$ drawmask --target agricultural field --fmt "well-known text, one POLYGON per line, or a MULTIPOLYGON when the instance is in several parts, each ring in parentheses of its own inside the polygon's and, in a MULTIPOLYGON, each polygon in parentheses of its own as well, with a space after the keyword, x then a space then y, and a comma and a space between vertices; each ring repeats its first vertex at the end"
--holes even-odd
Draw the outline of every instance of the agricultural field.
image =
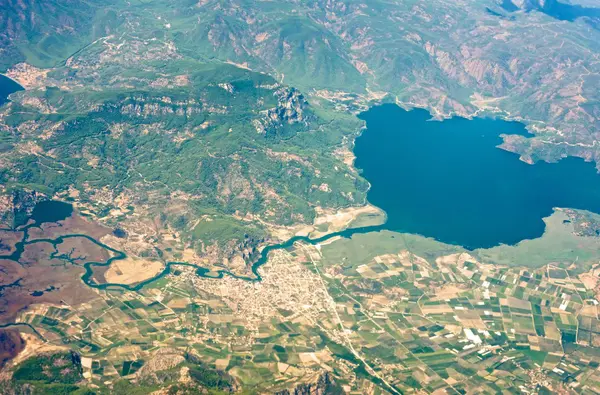
POLYGON ((600 6, 593 0, 279 0, 2 0, 0 8, 0 394, 111 394, 144 395, 231 394, 324 395, 357 394, 600 394, 600 170, 600 6), (463 221, 465 235, 523 233, 483 245, 469 243, 433 207, 442 203, 452 220, 463 221), (382 145, 359 157, 367 133, 382 145), (368 177, 368 155, 385 182, 368 177), (458 134, 424 134, 426 124, 458 134), (426 139, 384 139, 378 130, 393 136, 422 136, 426 139), (408 195, 423 211, 402 204, 408 195), (407 208, 397 220, 392 206, 407 208), (447 239, 425 230, 441 228, 447 239), (406 224, 428 224, 416 231, 406 224))
MULTIPOLYGON (((323 382, 323 371, 336 378, 333 385, 351 393, 409 393, 414 390, 471 392, 480 389, 491 393, 506 389, 513 391, 549 391, 570 390, 583 393, 595 387, 599 378, 595 374, 600 356, 594 351, 600 340, 596 281, 593 276, 600 268, 596 262, 580 270, 560 262, 523 268, 485 260, 485 251, 470 252, 421 237, 384 231, 337 238, 315 245, 300 241, 288 248, 271 252, 267 263, 259 269, 261 282, 253 282, 229 276, 218 279, 198 276, 196 268, 176 265, 169 274, 135 292, 116 286, 97 291, 93 300, 78 304, 37 304, 20 313, 15 321, 36 327, 37 333, 26 336, 33 346, 75 351, 81 358, 81 374, 87 387, 102 391, 115 391, 131 381, 147 389, 187 382, 215 388, 239 388, 260 392, 278 392, 294 386, 298 381, 323 382)), ((561 222, 565 214, 559 211, 548 219, 549 228, 545 236, 537 240, 552 255, 553 233, 572 229, 572 224, 561 222)), ((529 248, 526 242, 513 248, 516 255, 529 248)), ((588 236, 572 236, 583 244, 588 236)))

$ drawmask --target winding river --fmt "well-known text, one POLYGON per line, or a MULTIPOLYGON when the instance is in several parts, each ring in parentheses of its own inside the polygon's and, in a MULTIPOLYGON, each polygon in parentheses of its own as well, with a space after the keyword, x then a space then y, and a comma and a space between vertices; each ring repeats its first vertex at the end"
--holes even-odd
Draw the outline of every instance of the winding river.
POLYGON ((356 140, 355 153, 357 157, 356 165, 372 185, 368 195, 368 201, 387 212, 387 222, 382 225, 352 228, 315 238, 296 236, 282 243, 264 247, 248 276, 238 276, 227 270, 212 271, 204 267, 185 262, 167 261, 163 270, 154 277, 135 284, 101 283, 94 281, 94 267, 106 267, 118 260, 126 259, 127 255, 85 234, 70 234, 51 239, 29 239, 29 229, 45 222, 57 222, 71 216, 74 208, 69 203, 50 201, 38 203, 28 219, 30 223, 16 228, 25 234, 16 245, 15 251, 0 258, 19 261, 26 245, 37 243, 50 243, 55 247, 70 238, 84 238, 115 255, 106 261, 78 263, 68 256, 52 253, 50 258, 59 258, 84 267, 83 282, 90 287, 99 289, 118 288, 135 291, 169 274, 175 266, 195 267, 197 276, 214 279, 228 276, 252 282, 260 281, 259 268, 266 263, 270 252, 292 247, 297 241, 315 245, 335 237, 349 238, 356 234, 363 234, 384 229, 404 233, 419 234, 449 244, 459 245, 468 249, 487 248, 502 244, 514 245, 523 240, 541 237, 545 228, 543 218, 551 214, 554 207, 570 207, 600 213, 600 178, 593 164, 577 158, 567 158, 555 163, 542 162, 530 165, 518 160, 517 155, 497 148, 503 134, 528 135, 522 124, 490 119, 466 119, 457 117, 441 122, 431 122, 429 113, 424 110, 405 111, 397 106, 389 104, 375 107, 359 116, 367 122, 367 130, 356 140))
MULTIPOLYGON (((204 267, 186 262, 165 261, 165 268, 157 275, 144 281, 132 285, 116 283, 98 283, 93 280, 94 272, 94 267, 108 266, 118 260, 126 259, 127 255, 123 252, 115 249, 85 234, 73 234, 63 235, 53 239, 39 239, 29 240, 29 229, 40 225, 45 222, 54 222, 65 219, 72 214, 72 206, 67 203, 56 201, 46 201, 38 203, 34 211, 33 222, 19 229, 24 232, 23 239, 15 244, 15 251, 7 255, 0 255, 0 259, 6 259, 18 262, 26 246, 37 243, 49 243, 55 248, 64 241, 71 238, 84 238, 102 248, 112 252, 114 256, 103 262, 90 261, 83 264, 85 271, 81 278, 87 286, 98 289, 120 288, 132 291, 139 291, 145 286, 171 273, 171 268, 175 266, 195 267, 197 276, 213 279, 222 278, 226 275, 239 279, 255 282, 262 280, 258 271, 260 267, 266 263, 270 252, 291 247, 297 242, 304 242, 314 245, 338 236, 347 238, 355 234, 366 233, 383 229, 382 225, 347 229, 343 231, 333 233, 317 238, 312 239, 307 236, 296 236, 282 243, 267 246, 261 251, 261 255, 251 268, 252 276, 238 276, 226 270, 220 270, 215 273, 204 267)), ((72 264, 77 265, 74 260, 64 255, 53 252, 49 257, 63 259, 72 264)))

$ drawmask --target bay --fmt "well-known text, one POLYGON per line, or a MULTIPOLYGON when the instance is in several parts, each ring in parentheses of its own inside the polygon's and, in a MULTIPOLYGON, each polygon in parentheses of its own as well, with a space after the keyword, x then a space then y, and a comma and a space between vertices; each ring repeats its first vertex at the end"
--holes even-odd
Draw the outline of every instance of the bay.
POLYGON ((586 162, 578 158, 566 158, 556 163, 539 162, 533 165, 519 161, 519 156, 496 147, 502 143, 501 134, 528 134, 522 123, 484 118, 467 119, 458 117, 442 121, 434 121, 426 110, 407 111, 393 104, 386 104, 372 108, 359 116, 366 121, 367 128, 357 140, 355 145, 356 165, 371 185, 368 195, 369 202, 383 209, 388 215, 387 223, 383 227, 394 231, 418 234, 471 249, 491 247, 502 244, 514 245, 522 240, 540 237, 546 225, 542 219, 550 215, 555 207, 583 209, 600 213, 600 178, 593 163, 586 162))

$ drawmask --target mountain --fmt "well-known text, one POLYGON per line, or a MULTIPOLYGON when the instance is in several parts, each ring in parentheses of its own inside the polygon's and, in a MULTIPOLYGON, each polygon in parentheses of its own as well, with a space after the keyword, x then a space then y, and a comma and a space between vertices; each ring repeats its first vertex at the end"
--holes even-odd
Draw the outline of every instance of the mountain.
MULTIPOLYGON (((591 145, 599 127, 596 115, 597 91, 594 87, 599 70, 596 61, 600 31, 594 28, 598 9, 590 6, 552 1, 478 2, 468 5, 439 1, 423 4, 395 1, 290 1, 277 3, 232 0, 195 2, 180 0, 166 4, 155 2, 92 1, 75 7, 65 0, 33 2, 8 2, 3 17, 4 53, 0 60, 6 67, 27 59, 35 66, 54 66, 93 41, 95 50, 102 50, 101 38, 116 45, 147 45, 153 40, 168 42, 175 53, 203 62, 213 60, 233 63, 273 75, 278 81, 298 88, 307 95, 358 95, 367 100, 388 96, 408 105, 423 107, 440 116, 486 113, 523 121, 538 135, 515 149, 525 156, 556 160, 564 152, 594 160, 599 154, 591 145), (495 9, 500 16, 505 9, 530 11, 526 13, 509 12, 510 18, 499 17, 486 11, 495 9), (26 17, 36 23, 16 23, 26 17), (554 23, 554 17, 564 20, 559 24, 554 23)), ((155 55, 139 54, 141 47, 130 53, 150 57, 155 55)))
POLYGON ((385 221, 385 213, 367 202, 368 182, 354 163, 354 142, 366 124, 356 115, 380 102, 425 109, 437 120, 450 117, 495 117, 524 123, 530 134, 505 136, 501 148, 518 153, 525 162, 556 161, 571 155, 600 164, 600 35, 594 3, 524 0, 284 0, 5 0, 0 2, 0 71, 23 86, 0 109, 0 325, 8 325, 0 383, 1 393, 278 393, 282 394, 405 393, 597 392, 598 298, 598 239, 600 219, 592 213, 560 208, 544 221, 548 229, 542 238, 475 252, 416 235, 372 229, 385 221), (347 238, 346 230, 357 227, 361 230, 347 238))
POLYGON ((16 63, 25 62, 40 67, 51 67, 63 61, 70 55, 97 38, 109 34, 113 26, 119 23, 119 15, 109 7, 116 2, 108 0, 93 0, 84 2, 71 0, 5 0, 0 5, 0 70, 5 70, 16 63))

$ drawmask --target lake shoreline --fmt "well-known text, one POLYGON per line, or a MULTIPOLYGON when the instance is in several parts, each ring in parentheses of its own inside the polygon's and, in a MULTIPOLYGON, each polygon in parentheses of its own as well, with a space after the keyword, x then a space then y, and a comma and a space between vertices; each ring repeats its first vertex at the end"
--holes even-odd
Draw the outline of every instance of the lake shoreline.
POLYGON ((552 214, 554 207, 565 207, 600 212, 600 178, 593 164, 574 157, 565 158, 556 163, 538 162, 532 165, 521 161, 518 155, 500 148, 506 135, 531 136, 523 123, 493 118, 476 117, 469 119, 457 116, 439 121, 431 121, 431 113, 422 109, 406 110, 395 104, 388 103, 372 107, 358 116, 367 123, 354 143, 355 166, 370 185, 367 195, 368 202, 386 212, 388 219, 383 228, 394 232, 417 234, 471 250, 502 245, 517 245, 520 241, 539 238, 545 231, 544 218, 552 214))
POLYGON ((16 81, 9 77, 5 75, 0 73, 0 106, 10 101, 8 98, 11 94, 26 89, 16 81))

